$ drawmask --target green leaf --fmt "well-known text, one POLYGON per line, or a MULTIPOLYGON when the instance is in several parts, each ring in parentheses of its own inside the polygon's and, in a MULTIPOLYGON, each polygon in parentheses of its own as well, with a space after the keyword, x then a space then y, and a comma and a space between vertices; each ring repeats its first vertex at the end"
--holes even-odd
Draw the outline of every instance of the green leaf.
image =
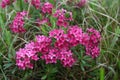
POLYGON ((49 0, 49 2, 53 4, 54 5, 55 5, 55 1, 53 0, 49 0))
POLYGON ((100 69, 100 80, 104 80, 105 72, 104 68, 102 66, 100 69))
POLYGON ((41 79, 42 80, 46 80, 47 76, 48 75, 44 75, 41 79))
POLYGON ((19 0, 20 8, 21 12, 23 9, 22 0, 19 0))
POLYGON ((77 12, 75 11, 73 11, 73 18, 75 19, 77 15, 77 12))
POLYGON ((56 19, 54 17, 50 16, 50 21, 52 25, 53 30, 55 27, 56 29, 56 19))
POLYGON ((0 69, 4 78, 4 80, 8 80, 6 74, 5 76, 5 72, 3 70, 1 65, 0 64, 0 69))
POLYGON ((17 40, 17 36, 19 35, 15 35, 14 40, 13 38, 13 42, 12 40, 8 50, 8 57, 11 58, 15 57, 15 49, 13 47, 14 42, 17 40))
POLYGON ((6 63, 8 64, 4 64, 4 70, 12 66, 14 64, 12 63, 6 63))
POLYGON ((43 34, 47 36, 47 32, 48 33, 45 27, 46 26, 41 26, 42 35, 43 34))
POLYGON ((112 40, 111 45, 110 47, 113 48, 116 44, 116 43, 118 40, 120 33, 120 28, 118 26, 115 30, 115 35, 112 40))
POLYGON ((119 35, 120 35, 120 27, 119 26, 115 29, 115 33, 119 35))
POLYGON ((81 67, 82 71, 85 71, 84 66, 82 64, 81 67))
POLYGON ((5 30, 4 36, 4 40, 5 40, 8 46, 10 46, 12 40, 12 36, 10 32, 10 31, 5 30))

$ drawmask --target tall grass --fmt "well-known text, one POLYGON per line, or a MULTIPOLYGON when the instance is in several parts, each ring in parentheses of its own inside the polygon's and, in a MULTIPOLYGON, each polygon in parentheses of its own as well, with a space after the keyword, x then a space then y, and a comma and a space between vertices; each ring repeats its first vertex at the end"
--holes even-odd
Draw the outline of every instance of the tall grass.
MULTIPOLYGON (((25 24, 28 25, 26 24, 33 26, 33 28, 30 28, 25 34, 25 35, 14 34, 9 30, 9 26, 8 26, 11 21, 11 20, 17 11, 20 11, 27 7, 22 3, 22 0, 20 0, 20 2, 16 3, 19 5, 14 4, 13 6, 5 8, 5 10, 0 8, 0 80, 29 80, 27 79, 34 80, 41 80, 39 79, 46 80, 95 80, 119 80, 120 78, 120 28, 120 0, 88 0, 88 3, 84 8, 76 9, 73 7, 75 6, 65 3, 70 0, 63 0, 59 1, 61 5, 56 5, 56 7, 64 7, 67 9, 72 11, 75 16, 72 16, 75 18, 75 22, 70 24, 75 24, 75 23, 79 25, 84 29, 88 28, 89 27, 93 27, 97 29, 101 32, 102 37, 100 46, 101 52, 98 58, 94 59, 94 60, 90 58, 87 56, 83 56, 83 54, 81 54, 79 59, 79 63, 75 65, 72 69, 67 69, 59 67, 57 67, 54 65, 45 65, 44 62, 40 61, 43 64, 36 65, 37 69, 31 70, 27 70, 25 71, 19 70, 15 64, 15 54, 16 50, 21 47, 35 36, 35 34, 41 34, 41 33, 37 27, 32 25, 31 23, 33 19, 29 20, 31 21, 25 24)), ((77 0, 73 0, 72 4, 73 3, 77 0)), ((84 53, 82 50, 80 53, 84 53)), ((38 13, 36 12, 32 11, 34 12, 32 13, 38 13)), ((74 53, 77 54, 79 53, 74 53)))

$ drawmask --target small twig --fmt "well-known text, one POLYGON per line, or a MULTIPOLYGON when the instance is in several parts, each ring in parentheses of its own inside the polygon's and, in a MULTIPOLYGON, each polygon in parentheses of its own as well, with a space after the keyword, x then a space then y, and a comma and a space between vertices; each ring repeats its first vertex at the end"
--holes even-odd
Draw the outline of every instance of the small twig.
POLYGON ((31 5, 31 0, 27 1, 29 2, 28 10, 27 11, 27 19, 28 17, 31 5))
POLYGON ((18 38, 25 42, 26 43, 27 43, 29 42, 20 37, 16 37, 18 38))

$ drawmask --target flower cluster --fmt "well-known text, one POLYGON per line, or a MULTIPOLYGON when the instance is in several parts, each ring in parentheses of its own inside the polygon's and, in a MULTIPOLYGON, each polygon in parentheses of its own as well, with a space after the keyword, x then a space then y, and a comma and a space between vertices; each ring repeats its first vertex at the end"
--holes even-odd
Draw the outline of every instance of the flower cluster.
POLYGON ((51 14, 52 12, 53 5, 51 3, 47 2, 43 4, 45 5, 42 6, 42 11, 45 15, 45 13, 51 14))
POLYGON ((8 5, 10 5, 12 1, 13 2, 16 0, 2 0, 1 3, 1 7, 4 8, 8 5))
POLYGON ((24 69, 27 68, 33 68, 33 64, 31 62, 32 60, 37 61, 39 59, 37 55, 40 53, 41 53, 40 59, 45 60, 46 64, 51 63, 57 63, 57 60, 61 61, 61 64, 65 67, 72 67, 72 66, 76 61, 76 59, 72 56, 74 55, 71 50, 71 48, 77 46, 79 44, 85 46, 86 52, 86 54, 93 57, 94 58, 98 56, 100 52, 99 47, 100 37, 100 33, 96 30, 92 28, 87 29, 87 30, 86 34, 80 27, 76 26, 72 26, 66 31, 68 32, 64 33, 64 30, 60 29, 56 29, 52 30, 49 32, 49 36, 37 35, 36 38, 35 42, 31 42, 31 43, 25 45, 25 48, 18 50, 18 52, 16 52, 16 63, 19 67, 20 68, 24 69))
POLYGON ((72 66, 75 62, 76 61, 74 57, 73 59, 73 54, 70 50, 64 49, 60 49, 62 50, 55 48, 51 48, 48 53, 41 56, 41 60, 42 59, 46 61, 46 64, 51 63, 57 63, 57 60, 60 60, 63 66, 66 67, 72 67, 72 66))
POLYGON ((87 30, 87 32, 89 36, 89 38, 87 42, 85 42, 87 43, 83 45, 86 47, 86 54, 89 55, 90 55, 94 58, 98 56, 100 52, 100 50, 98 46, 99 46, 100 39, 100 35, 99 31, 96 30, 92 28, 91 28, 87 30))
POLYGON ((25 11, 21 12, 17 12, 17 13, 13 21, 10 25, 10 29, 15 33, 19 33, 27 31, 24 29, 24 22, 25 24, 24 19, 25 15, 26 17, 27 12, 25 11))
POLYGON ((64 30, 60 29, 53 29, 55 30, 51 30, 49 33, 49 36, 54 38, 58 40, 60 36, 61 37, 64 33, 64 30))
POLYGON ((16 53, 16 65, 21 69, 25 70, 27 68, 33 69, 33 65, 32 61, 37 61, 39 59, 37 54, 36 53, 35 46, 34 42, 31 42, 27 44, 26 43, 25 48, 23 48, 19 49, 16 53))
POLYGON ((68 33, 69 41, 72 46, 76 46, 80 43, 82 43, 83 33, 82 29, 80 28, 76 25, 77 26, 73 26, 69 28, 68 33))
POLYGON ((87 0, 81 0, 77 3, 77 7, 81 8, 82 7, 86 4, 87 0))
POLYGON ((42 54, 46 54, 49 50, 51 43, 51 39, 48 37, 41 35, 43 36, 39 35, 37 37, 36 35, 36 40, 35 44, 37 51, 41 52, 42 54))
POLYGON ((48 53, 42 55, 41 58, 41 59, 46 61, 46 64, 51 63, 57 63, 58 55, 57 57, 58 49, 54 48, 50 48, 48 52, 48 53))
POLYGON ((65 48, 60 48, 56 46, 52 46, 52 44, 51 46, 52 42, 51 38, 44 36, 38 35, 37 37, 36 35, 36 40, 35 44, 36 50, 42 54, 41 57, 41 59, 46 61, 46 64, 51 63, 56 63, 58 59, 59 60, 60 60, 64 67, 70 67, 74 64, 75 60, 72 55, 72 52, 69 50, 65 48))
MULTIPOLYGON (((96 30, 92 28, 87 29, 87 30, 85 33, 80 27, 76 25, 74 26, 70 26, 69 21, 71 21, 73 20, 72 15, 72 13, 67 11, 64 9, 59 9, 55 11, 55 13, 52 12, 53 8, 53 6, 51 3, 47 2, 44 3, 42 7, 40 5, 40 0, 24 0, 24 1, 33 5, 36 9, 40 9, 41 7, 42 17, 42 19, 36 19, 36 25, 39 26, 46 24, 50 25, 52 23, 51 18, 48 18, 48 15, 53 17, 56 18, 56 25, 59 26, 58 29, 53 29, 50 31, 48 36, 41 35, 37 35, 35 38, 35 41, 31 41, 31 42, 26 44, 24 48, 20 48, 16 53, 16 64, 19 68, 24 70, 27 68, 33 69, 34 63, 32 62, 36 61, 40 60, 38 59, 45 60, 46 64, 52 63, 53 64, 57 63, 57 61, 60 61, 63 66, 66 67, 72 67, 75 63, 77 59, 74 56, 74 54, 71 49, 72 48, 78 45, 83 45, 85 48, 87 56, 88 55, 92 57, 92 58, 96 58, 99 54, 100 52, 99 45, 101 36, 100 35, 99 31, 96 30), (46 17, 47 15, 47 19, 46 17), (30 1, 32 2, 29 2, 30 1), (63 28, 64 27, 66 28, 63 28), (63 30, 64 29, 66 30, 63 30)), ((17 12, 17 13, 13 21, 10 25, 10 29, 15 33, 22 33, 26 31, 24 27, 25 22, 24 19, 28 12, 24 11, 20 12, 17 12)), ((2 2, 2 6, 3 8, 11 3, 9 0, 3 0, 2 2)), ((82 5, 85 2, 81 2, 82 5)))
POLYGON ((72 67, 73 65, 76 61, 76 60, 73 56, 73 52, 72 54, 71 50, 62 49, 58 55, 59 60, 61 61, 64 67, 72 67))
POLYGON ((67 34, 64 34, 64 30, 58 29, 54 29, 56 30, 53 30, 49 32, 49 36, 52 38, 55 38, 56 40, 55 44, 53 45, 59 49, 69 49, 70 45, 69 43, 69 39, 67 34))
POLYGON ((55 18, 57 18, 57 20, 56 24, 61 27, 62 25, 62 27, 66 27, 69 26, 69 21, 70 21, 74 20, 72 18, 72 13, 71 12, 67 12, 67 11, 63 9, 61 10, 56 10, 55 14, 54 15, 55 18))
POLYGON ((24 0, 25 2, 30 3, 29 1, 31 1, 31 4, 37 9, 41 8, 40 7, 40 0, 24 0))
POLYGON ((36 35, 36 40, 35 42, 31 42, 25 45, 25 48, 19 49, 16 53, 16 64, 19 68, 24 70, 24 69, 28 68, 32 69, 33 68, 33 64, 32 61, 37 61, 39 59, 38 56, 38 52, 41 53, 41 59, 46 61, 46 64, 51 63, 57 63, 57 60, 60 60, 64 67, 71 67, 75 62, 75 58, 74 60, 73 55, 71 51, 67 49, 61 48, 62 49, 58 49, 58 47, 55 47, 50 44, 52 44, 51 39, 51 38, 45 36, 39 35, 37 37, 36 35))
POLYGON ((59 49, 70 49, 70 48, 78 45, 79 44, 83 45, 84 47, 85 45, 86 50, 86 54, 92 56, 94 58, 98 56, 100 52, 99 48, 100 36, 100 32, 92 28, 89 28, 86 33, 82 31, 82 29, 77 26, 71 26, 68 30, 66 34, 64 34, 64 31, 60 29, 61 30, 55 30, 57 29, 50 31, 49 35, 51 36, 49 37, 52 37, 56 39, 55 45, 53 45, 59 49))

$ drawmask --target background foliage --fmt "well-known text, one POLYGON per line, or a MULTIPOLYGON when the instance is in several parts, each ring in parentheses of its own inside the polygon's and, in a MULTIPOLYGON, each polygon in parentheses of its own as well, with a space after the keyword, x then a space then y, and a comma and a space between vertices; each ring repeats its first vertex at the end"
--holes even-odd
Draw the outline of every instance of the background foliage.
MULTIPOLYGON (((58 7, 62 7, 73 12, 73 16, 75 20, 74 23, 70 23, 73 24, 77 24, 83 28, 84 29, 85 29, 92 26, 100 31, 102 36, 100 47, 101 48, 101 52, 99 57, 95 59, 93 59, 87 56, 84 56, 84 52, 80 49, 77 49, 81 51, 79 53, 75 52, 74 52, 76 55, 80 53, 80 55, 78 55, 78 63, 71 68, 65 68, 63 67, 59 64, 52 65, 50 64, 46 65, 44 61, 39 61, 34 64, 36 64, 35 69, 31 70, 25 70, 25 71, 18 69, 16 65, 15 64, 15 51, 19 49, 20 47, 24 46, 24 44, 33 39, 33 37, 37 34, 41 34, 41 33, 38 27, 32 25, 32 21, 34 21, 34 19, 27 20, 26 25, 28 28, 28 25, 31 26, 28 31, 24 34, 14 34, 10 31, 8 26, 11 21, 14 17, 16 12, 24 9, 27 8, 22 1, 23 0, 19 0, 11 6, 10 6, 4 9, 6 10, 0 8, 0 80, 41 80, 39 79, 46 80, 119 80, 120 78, 120 27, 120 0, 88 0, 87 4, 83 7, 78 9, 75 8, 75 4, 78 0, 55 0, 60 3, 59 5, 54 3, 54 1, 52 0, 47 0, 54 4, 56 8, 58 7), (42 63, 40 64, 37 63, 42 63)), ((35 14, 39 13, 33 9, 32 7, 30 13, 37 13, 35 14)), ((36 15, 32 15, 30 16, 36 17, 36 15)))

